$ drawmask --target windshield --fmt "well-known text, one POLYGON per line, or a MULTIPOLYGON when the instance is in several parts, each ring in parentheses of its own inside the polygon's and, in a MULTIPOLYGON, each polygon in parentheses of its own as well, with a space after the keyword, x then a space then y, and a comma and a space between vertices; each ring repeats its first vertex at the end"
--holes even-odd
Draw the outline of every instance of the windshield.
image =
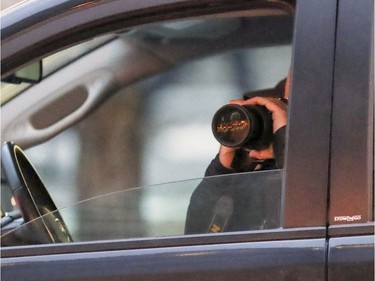
MULTIPOLYGON (((73 241, 88 241, 146 237, 159 237, 189 234, 228 231, 256 230, 278 228, 280 224, 279 214, 280 210, 281 176, 281 170, 275 170, 200 178, 145 187, 127 189, 92 198, 59 210, 73 241), (206 201, 202 209, 199 202, 206 195, 196 193, 201 185, 208 186, 222 186, 220 193, 213 194, 211 202, 206 201), (233 207, 231 211, 226 212, 222 197, 232 199, 233 207), (219 231, 215 231, 213 224, 217 227, 224 227, 219 231), (202 212, 198 217, 194 215, 195 210, 202 212), (227 220, 224 224, 220 220, 227 220)), ((40 218, 19 227, 14 230, 3 228, 1 240, 2 246, 23 244, 46 243, 38 240, 38 229, 44 227, 51 218, 57 217, 52 214, 48 214, 40 218)))

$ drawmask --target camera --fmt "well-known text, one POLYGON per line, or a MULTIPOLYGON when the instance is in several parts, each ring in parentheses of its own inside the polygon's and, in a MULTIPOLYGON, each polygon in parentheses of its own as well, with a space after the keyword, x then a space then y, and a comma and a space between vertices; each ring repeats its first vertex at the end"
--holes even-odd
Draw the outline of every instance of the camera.
POLYGON ((227 104, 220 108, 215 114, 212 120, 212 132, 217 141, 224 146, 257 150, 261 150, 269 147, 273 140, 273 123, 271 113, 264 106, 254 105, 245 105, 243 106, 235 104, 227 104))

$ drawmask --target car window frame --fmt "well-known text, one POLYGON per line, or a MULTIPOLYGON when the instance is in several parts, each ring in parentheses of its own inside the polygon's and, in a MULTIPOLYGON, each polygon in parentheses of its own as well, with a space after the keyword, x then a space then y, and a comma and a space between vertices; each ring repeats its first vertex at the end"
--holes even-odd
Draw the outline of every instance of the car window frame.
MULTIPOLYGON (((298 5, 295 22, 295 32, 293 52, 291 94, 289 114, 290 121, 288 125, 287 134, 286 164, 284 170, 285 181, 282 190, 282 218, 284 229, 273 231, 245 232, 195 236, 163 238, 158 239, 152 238, 137 242, 140 248, 145 247, 160 245, 181 245, 206 244, 226 242, 238 242, 283 239, 312 238, 325 237, 326 229, 328 174, 328 157, 330 134, 330 126, 325 122, 316 122, 313 116, 321 116, 321 120, 329 120, 331 109, 333 74, 336 2, 323 3, 318 6, 303 0, 298 5), (301 169, 300 163, 302 159, 314 159, 314 169, 301 169), (314 99, 315 104, 306 112, 303 104, 311 104, 312 94, 317 92, 322 94, 314 99), (305 149, 306 142, 312 145, 323 141, 323 145, 315 146, 315 151, 309 151, 305 149), (318 20, 326 28, 316 31, 315 25, 318 20), (310 126, 314 129, 315 134, 313 136, 305 129, 310 126), (325 108, 317 105, 321 103, 326 103, 325 108), (312 17, 319 14, 320 18, 312 17), (302 122, 307 117, 308 122, 302 122), (305 183, 301 189, 301 182, 305 183), (317 199, 312 202, 311 197, 317 199), (299 93, 294 96, 292 92, 299 93), (311 48, 312 44, 316 48, 311 48), (309 62, 309 67, 305 64, 309 62), (314 217, 309 216, 314 213, 314 217)), ((76 245, 49 245, 43 248, 53 252, 57 249, 73 249, 76 245)), ((189 15, 216 12, 216 9, 204 9, 196 11, 185 1, 188 8, 192 9, 189 15)), ((134 245, 134 241, 125 241, 113 242, 102 243, 104 248, 117 243, 124 247, 129 244, 134 245)), ((252 5, 244 3, 233 5, 229 5, 225 8, 232 9, 247 8, 252 5)), ((93 247, 97 249, 99 243, 82 243, 83 247, 93 247)), ((167 18, 177 17, 175 11, 169 11, 167 18)), ((29 249, 40 249, 40 247, 32 247, 29 249)), ((140 22, 134 20, 133 25, 140 22)))
POLYGON ((292 65, 291 95, 289 103, 288 128, 287 135, 285 168, 284 196, 282 200, 284 213, 282 218, 285 228, 298 227, 319 226, 324 227, 326 223, 329 173, 329 158, 331 125, 329 120, 331 115, 335 38, 337 6, 335 1, 318 5, 312 2, 303 1, 298 3, 296 16, 292 65), (317 23, 325 28, 316 28, 317 23))
POLYGON ((133 1, 113 0, 94 1, 78 0, 60 0, 60 4, 49 7, 40 2, 30 4, 20 5, 15 9, 2 15, 2 49, 1 56, 2 64, 1 73, 2 79, 16 70, 49 53, 64 49, 68 46, 83 42, 93 37, 116 31, 126 30, 130 27, 154 22, 184 18, 201 15, 237 11, 241 8, 261 7, 278 7, 292 13, 294 0, 279 0, 279 2, 257 1, 244 3, 218 2, 211 0, 197 1, 187 0, 158 0, 151 3, 147 1, 133 1), (44 45, 38 45, 38 40, 45 41, 44 45), (91 31, 95 29, 95 34, 91 31))

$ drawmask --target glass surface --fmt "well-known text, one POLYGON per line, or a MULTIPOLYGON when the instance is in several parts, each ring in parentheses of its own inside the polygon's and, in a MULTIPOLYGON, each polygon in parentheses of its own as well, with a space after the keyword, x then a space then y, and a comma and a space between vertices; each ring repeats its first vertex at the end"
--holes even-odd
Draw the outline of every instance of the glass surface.
MULTIPOLYGON (((66 208, 60 209, 59 211, 74 241, 89 241, 144 237, 157 237, 181 235, 185 233, 187 211, 190 204, 196 204, 195 200, 205 198, 199 196, 192 200, 192 192, 202 183, 211 187, 214 199, 218 192, 229 191, 233 200, 233 212, 227 216, 231 231, 241 230, 241 231, 279 228, 280 224, 281 171, 276 170, 217 176, 169 183, 140 188, 132 188, 103 195, 88 199, 66 208), (147 198, 147 200, 137 200, 141 197, 147 198), (78 212, 81 219, 75 219, 78 212)), ((39 220, 48 220, 52 215, 47 215, 19 227, 7 233, 2 236, 2 246, 6 246, 12 243, 26 244, 37 241, 37 235, 30 230, 44 226, 39 220)), ((211 222, 216 216, 223 214, 217 206, 205 206, 207 212, 201 214, 208 219, 202 226, 202 233, 209 233, 211 222)), ((189 223, 202 223, 201 217, 192 217, 189 223)), ((219 198, 213 200, 216 204, 219 198)))
MULTIPOLYGON (((58 207, 63 207, 76 201, 119 189, 122 186, 144 186, 173 181, 202 177, 208 165, 217 153, 219 146, 212 133, 211 122, 216 111, 230 100, 242 98, 243 93, 255 90, 272 88, 288 74, 291 58, 291 42, 282 41, 269 47, 266 37, 263 47, 252 47, 252 40, 242 41, 241 36, 247 36, 256 29, 250 18, 248 23, 245 18, 223 19, 177 22, 166 25, 148 25, 121 36, 123 42, 133 42, 140 39, 139 44, 148 45, 155 53, 160 52, 160 57, 169 56, 165 52, 169 50, 171 61, 176 56, 187 57, 182 61, 152 76, 147 76, 133 84, 120 90, 84 120, 47 142, 27 150, 27 154, 36 166, 58 207), (205 23, 212 28, 229 24, 215 36, 204 29, 205 23), (195 26, 195 32, 190 33, 181 27, 195 26), (226 45, 219 49, 211 41, 226 45), (190 57, 192 49, 200 56, 190 57), (227 40, 227 36, 234 36, 237 41, 227 40)), ((130 73, 137 72, 140 67, 136 64, 130 64, 123 67, 130 73)), ((275 22, 270 26, 279 25, 281 19, 277 16, 275 22)), ((287 20, 283 23, 292 29, 287 20)), ((144 68, 151 67, 145 63, 144 68)))
MULTIPOLYGON (((132 52, 132 60, 122 65, 121 72, 115 74, 123 77, 123 88, 115 93, 110 93, 92 113, 79 122, 55 137, 25 152, 35 166, 69 229, 75 241, 85 241, 142 237, 155 237, 184 234, 188 207, 192 193, 202 180, 207 167, 218 151, 219 145, 212 134, 211 123, 214 112, 232 99, 241 99, 245 92, 271 88, 287 76, 291 61, 293 20, 292 16, 263 10, 258 13, 254 12, 236 17, 227 15, 147 25, 108 38, 125 46, 123 57, 129 56, 128 50, 132 52), (160 65, 150 64, 149 57, 161 61, 160 65), (83 202, 65 209, 79 200, 83 202), (129 189, 121 191, 125 185, 129 189)), ((280 171, 263 171, 250 174, 221 176, 203 179, 206 184, 214 186, 230 183, 238 195, 233 202, 233 223, 226 222, 229 231, 279 228, 280 196, 281 178, 280 171), (240 205, 245 209, 245 220, 236 208, 240 205)), ((75 47, 57 54, 47 74, 59 75, 59 69, 69 68, 76 72, 75 79, 79 79, 82 69, 74 69, 74 60, 84 59, 90 48, 75 52, 75 47)), ((86 63, 97 71, 106 56, 86 63)), ((207 233, 211 225, 204 225, 200 233, 207 233)), ((107 41, 100 41, 93 49, 101 47, 107 41)), ((207 205, 209 215, 216 207, 207 205)), ((43 79, 37 87, 44 86, 43 79)))
MULTIPOLYGON (((42 79, 48 76, 84 55, 111 40, 116 36, 112 35, 107 35, 101 37, 95 38, 91 40, 77 45, 69 48, 47 57, 42 60, 42 79)), ((1 104, 3 104, 16 96, 20 94, 25 90, 32 86, 34 84, 25 82, 18 84, 7 83, 2 81, 0 90, 1 100, 1 104)), ((28 66, 25 67, 15 74, 24 77, 23 72, 28 73, 29 68, 38 64, 34 62, 28 66)), ((30 76, 30 74, 26 74, 26 77, 30 76)), ((35 76, 34 80, 38 80, 35 76)))

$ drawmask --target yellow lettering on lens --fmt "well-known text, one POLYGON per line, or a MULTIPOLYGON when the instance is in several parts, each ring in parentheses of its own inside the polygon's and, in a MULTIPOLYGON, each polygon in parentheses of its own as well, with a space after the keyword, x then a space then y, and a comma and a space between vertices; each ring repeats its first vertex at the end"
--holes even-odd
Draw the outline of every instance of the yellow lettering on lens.
POLYGON ((222 124, 216 127, 217 132, 220 133, 224 132, 225 133, 229 131, 233 132, 234 131, 239 131, 244 129, 248 126, 248 122, 246 121, 233 121, 235 122, 230 122, 222 124))

